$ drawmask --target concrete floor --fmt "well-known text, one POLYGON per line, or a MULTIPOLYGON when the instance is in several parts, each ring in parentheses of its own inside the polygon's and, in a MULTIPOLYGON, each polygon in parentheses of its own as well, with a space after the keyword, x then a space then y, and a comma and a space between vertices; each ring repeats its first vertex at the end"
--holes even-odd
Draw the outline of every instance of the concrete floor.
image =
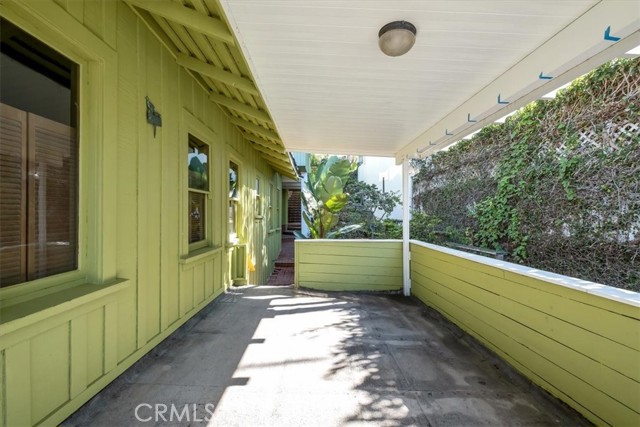
POLYGON ((417 301, 399 296, 343 293, 330 294, 308 291, 295 291, 290 287, 245 287, 232 290, 214 302, 64 422, 63 426, 312 426, 560 426, 589 425, 585 420, 517 375, 470 339, 417 301))

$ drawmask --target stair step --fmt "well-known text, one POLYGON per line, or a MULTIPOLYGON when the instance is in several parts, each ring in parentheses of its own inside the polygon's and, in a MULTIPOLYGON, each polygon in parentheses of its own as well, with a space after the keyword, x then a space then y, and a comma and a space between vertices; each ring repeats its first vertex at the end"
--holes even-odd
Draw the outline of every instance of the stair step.
POLYGON ((283 268, 293 267, 295 266, 295 262, 293 261, 276 261, 275 266, 276 269, 283 268))

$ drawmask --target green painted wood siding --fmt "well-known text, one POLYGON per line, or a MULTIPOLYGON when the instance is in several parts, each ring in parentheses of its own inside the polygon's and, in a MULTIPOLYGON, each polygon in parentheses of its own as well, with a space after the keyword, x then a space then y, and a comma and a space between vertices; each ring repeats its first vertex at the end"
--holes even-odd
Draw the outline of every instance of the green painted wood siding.
POLYGON ((295 281, 298 286, 314 289, 333 291, 377 291, 398 290, 402 289, 402 242, 397 240, 295 240, 295 281))
MULTIPOLYGON (((638 306, 595 295, 545 280, 546 273, 523 274, 524 267, 423 244, 411 243, 411 292, 426 304, 434 308, 475 337, 533 381, 573 407, 598 425, 629 426, 640 426, 640 310, 638 306)), ((581 281, 556 275, 554 279, 566 283, 581 281)), ((599 289, 608 287, 586 283, 583 288, 599 289)), ((623 294, 620 290, 610 288, 612 292, 623 294)))
POLYGON ((34 0, 17 2, 0 2, 1 15, 80 64, 82 78, 80 96, 81 236, 87 236, 82 247, 82 271, 0 289, 0 426, 56 425, 230 286, 232 246, 227 242, 228 166, 230 159, 239 165, 240 179, 238 239, 247 246, 247 256, 256 268, 248 276, 249 283, 265 284, 280 250, 281 229, 269 229, 269 216, 256 217, 254 181, 260 176, 264 201, 271 185, 281 191, 281 178, 257 153, 197 81, 181 67, 126 3, 119 1, 34 0), (186 158, 188 132, 210 145, 211 195, 211 246, 203 253, 190 253, 187 239, 186 158), (162 126, 155 135, 145 116, 145 96, 149 96, 162 116, 162 126))

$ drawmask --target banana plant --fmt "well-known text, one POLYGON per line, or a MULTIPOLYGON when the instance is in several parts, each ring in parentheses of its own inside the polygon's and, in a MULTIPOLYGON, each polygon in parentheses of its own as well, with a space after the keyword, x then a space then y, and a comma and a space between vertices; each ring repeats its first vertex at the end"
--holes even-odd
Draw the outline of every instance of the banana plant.
MULTIPOLYGON (((357 163, 345 159, 341 159, 335 156, 331 156, 322 160, 317 167, 309 172, 303 191, 302 199, 304 208, 302 216, 310 231, 310 237, 314 239, 330 238, 358 229, 361 225, 348 225, 332 232, 339 220, 338 214, 348 203, 349 195, 344 192, 344 187, 349 176, 357 167, 357 163)), ((297 238, 307 238, 303 233, 295 232, 297 238)))

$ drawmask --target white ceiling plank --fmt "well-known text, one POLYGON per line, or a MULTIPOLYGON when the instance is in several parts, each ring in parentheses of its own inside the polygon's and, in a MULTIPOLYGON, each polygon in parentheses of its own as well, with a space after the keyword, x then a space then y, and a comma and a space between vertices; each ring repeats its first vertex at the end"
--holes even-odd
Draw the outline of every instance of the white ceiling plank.
MULTIPOLYGON (((365 0, 313 1, 301 0, 219 0, 228 21, 237 39, 286 149, 335 153, 398 156, 415 152, 415 146, 423 144, 426 131, 441 132, 438 142, 445 140, 445 130, 459 132, 468 128, 466 111, 461 122, 457 114, 463 105, 489 88, 488 93, 496 89, 496 82, 501 82, 500 91, 503 95, 518 98, 549 83, 538 79, 539 72, 563 73, 577 65, 575 58, 592 56, 608 46, 601 43, 604 20, 615 27, 616 35, 628 37, 630 27, 620 28, 617 12, 607 11, 626 7, 627 18, 635 16, 627 5, 634 3, 614 0, 544 1, 437 1, 405 0, 387 1, 365 0), (409 20, 419 29, 416 44, 405 56, 393 58, 382 55, 377 46, 377 30, 386 23, 398 19, 409 20), (555 46, 544 56, 535 53, 566 33, 569 40, 576 37, 598 39, 589 43, 555 46), (538 70, 528 80, 517 78, 504 82, 504 75, 528 61, 532 63, 526 73, 538 70), (580 22, 586 22, 591 31, 574 32, 568 29, 580 22), (600 21, 588 17, 601 14, 600 21), (529 58, 538 55, 533 63, 529 58)), ((478 110, 478 114, 498 112, 496 93, 490 99, 491 104, 478 110)))
POLYGON ((429 1, 420 0, 412 1, 378 1, 374 0, 364 1, 353 0, 347 1, 342 0, 332 1, 285 0, 278 2, 266 1, 224 0, 223 5, 233 3, 233 9, 240 17, 236 22, 243 22, 244 17, 251 17, 260 9, 257 20, 282 16, 286 17, 295 16, 316 16, 322 19, 315 22, 333 22, 326 19, 346 17, 356 20, 359 16, 374 13, 378 16, 387 16, 391 14, 412 13, 443 13, 453 15, 475 14, 485 16, 495 15, 512 18, 518 16, 534 16, 538 17, 561 16, 574 16, 577 10, 582 12, 592 5, 594 1, 538 1, 534 2, 518 0, 514 1, 480 1, 476 0, 462 1, 457 0, 429 1))
POLYGON ((404 147, 396 155, 396 160, 399 164, 402 158, 431 143, 436 144, 432 151, 445 147, 483 126, 523 106, 562 84, 623 53, 627 46, 632 46, 640 37, 640 18, 637 2, 615 1, 608 1, 600 3, 504 73, 497 79, 466 101, 404 147), (616 42, 604 39, 604 31, 607 27, 614 28, 615 36, 626 39, 616 42), (555 77, 552 81, 536 78, 539 72, 555 77), (501 95, 501 99, 510 104, 497 104, 496 94, 501 95), (469 113, 478 122, 471 124, 466 121, 469 113), (448 129, 453 136, 443 135, 448 129), (564 75, 564 79, 557 78, 564 75))

